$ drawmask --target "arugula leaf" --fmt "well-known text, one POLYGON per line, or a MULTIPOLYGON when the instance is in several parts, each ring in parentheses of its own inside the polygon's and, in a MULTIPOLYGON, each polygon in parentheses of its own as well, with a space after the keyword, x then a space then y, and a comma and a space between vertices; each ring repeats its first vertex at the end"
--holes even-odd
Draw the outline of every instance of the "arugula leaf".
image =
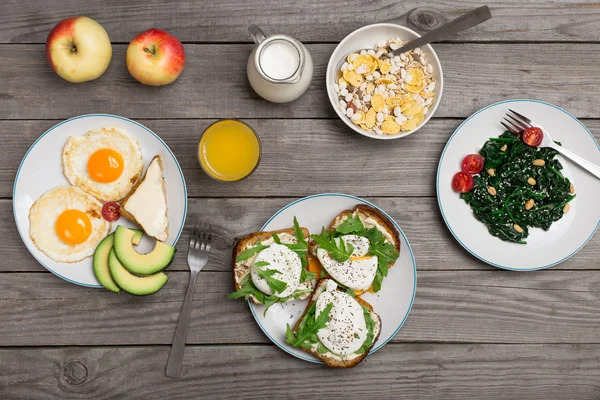
POLYGON ((301 228, 298 222, 296 217, 294 215, 293 227, 294 233, 298 242, 304 242, 305 240, 304 233, 301 228))
POLYGON ((281 244, 281 241, 279 237, 276 233, 272 232, 272 236, 275 243, 277 244, 281 244))
POLYGON ((382 273, 379 268, 378 268, 376 272, 376 275, 372 283, 372 287, 374 292, 378 292, 381 288, 381 285, 384 277, 382 273))
POLYGON ((325 354, 329 352, 329 351, 323 344, 319 342, 317 349, 317 351, 321 354, 325 354))
POLYGON ((346 294, 347 294, 354 298, 356 297, 356 293, 354 292, 355 291, 349 288, 346 288, 346 294))
POLYGON ((375 227, 366 230, 364 236, 368 239, 371 244, 376 245, 380 244, 385 242, 385 238, 380 230, 375 227))
MULTIPOLYGON (((379 260, 383 260, 387 264, 393 263, 398 259, 399 255, 394 246, 390 243, 376 244, 371 243, 369 247, 369 252, 374 255, 378 257, 379 260)), ((384 276, 388 275, 386 273, 384 276)))
POLYGON ((355 354, 361 354, 369 350, 369 349, 373 344, 374 340, 374 336, 375 322, 372 318, 370 311, 366 306, 360 305, 363 309, 364 314, 366 323, 367 330, 368 332, 365 341, 359 350, 357 350, 355 354))
POLYGON ((260 303, 264 303, 266 296, 255 287, 253 283, 250 279, 250 273, 248 273, 242 280, 240 283, 240 289, 227 295, 229 299, 237 299, 243 297, 247 300, 253 295, 260 303))
POLYGON ((301 282, 306 282, 312 280, 316 277, 316 274, 304 268, 301 270, 300 281, 301 282))
POLYGON ((270 265, 267 261, 259 261, 255 263, 254 262, 253 266, 256 270, 259 276, 260 277, 266 280, 273 293, 281 293, 286 289, 288 285, 284 282, 273 277, 274 273, 275 274, 280 272, 276 269, 264 270, 261 268, 270 265))
POLYGON ((331 232, 327 232, 323 227, 320 235, 315 234, 311 235, 313 239, 320 247, 329 252, 329 255, 334 259, 339 262, 344 262, 348 260, 351 256, 354 248, 351 244, 347 244, 341 239, 336 240, 333 236, 331 232))
POLYGON ((341 234, 348 234, 352 233, 360 235, 364 234, 365 228, 357 214, 354 218, 351 214, 347 219, 342 222, 335 230, 337 232, 341 234))
POLYGON ((321 268, 320 278, 324 278, 327 277, 328 274, 324 267, 321 268))
POLYGON ((259 252, 267 248, 269 246, 265 246, 259 241, 255 247, 248 248, 243 251, 239 253, 235 260, 237 262, 246 260, 250 258, 259 252))
POLYGON ((329 319, 329 315, 333 307, 333 303, 329 303, 317 317, 316 314, 316 305, 313 304, 299 325, 298 329, 295 334, 291 330, 288 323, 286 330, 286 342, 294 347, 309 348, 319 341, 315 334, 321 329, 326 328, 329 319))

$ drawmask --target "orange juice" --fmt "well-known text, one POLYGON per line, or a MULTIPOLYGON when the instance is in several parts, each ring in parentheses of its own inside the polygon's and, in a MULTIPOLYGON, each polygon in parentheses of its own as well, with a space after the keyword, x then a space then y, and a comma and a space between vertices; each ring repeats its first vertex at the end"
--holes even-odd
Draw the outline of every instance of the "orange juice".
POLYGON ((208 175, 217 180, 224 181, 235 181, 240 180, 251 174, 259 163, 261 151, 259 139, 255 132, 245 123, 235 120, 221 120, 212 124, 204 131, 199 144, 198 155, 201 166, 208 175))

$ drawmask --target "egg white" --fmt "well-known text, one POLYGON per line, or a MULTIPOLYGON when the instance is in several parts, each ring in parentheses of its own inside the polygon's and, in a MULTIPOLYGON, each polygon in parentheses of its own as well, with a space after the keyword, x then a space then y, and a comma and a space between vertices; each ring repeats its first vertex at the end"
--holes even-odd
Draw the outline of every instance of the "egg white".
POLYGON ((80 261, 92 255, 100 241, 107 235, 111 228, 111 223, 103 219, 101 215, 102 204, 97 200, 80 189, 72 186, 55 187, 45 193, 30 207, 29 218, 30 227, 29 232, 32 241, 38 249, 55 261, 72 263, 80 261), (75 245, 66 244, 56 235, 55 224, 57 219, 65 210, 79 210, 85 212, 91 220, 92 233, 85 242, 75 245))
POLYGON ((332 281, 328 281, 326 289, 319 296, 316 302, 316 315, 320 315, 324 308, 331 303, 333 304, 326 328, 321 329, 317 332, 317 336, 320 342, 329 350, 333 353, 342 356, 350 355, 359 350, 365 341, 368 333, 364 312, 360 304, 351 295, 336 290, 337 285, 332 281))
POLYGON ((367 255, 370 243, 367 238, 355 235, 345 235, 335 239, 338 243, 342 239, 346 245, 351 244, 354 248, 352 255, 349 259, 343 262, 338 262, 329 255, 329 252, 321 248, 317 248, 317 257, 325 270, 334 280, 347 287, 354 290, 368 290, 371 286, 377 272, 378 260, 377 256, 362 258, 367 255))
POLYGON ((139 143, 126 130, 116 127, 104 127, 99 129, 89 131, 83 136, 71 136, 64 147, 62 156, 63 164, 63 173, 69 182, 102 201, 116 201, 121 199, 129 193, 142 174, 143 168, 142 156, 139 143), (120 154, 124 161, 124 170, 117 180, 105 183, 94 181, 90 176, 87 170, 87 166, 90 156, 99 150, 107 148, 114 150, 120 154))
POLYGON ((274 243, 267 248, 261 251, 254 260, 251 269, 251 279, 255 286, 262 292, 268 295, 274 295, 280 298, 286 297, 292 294, 300 284, 300 277, 302 268, 301 261, 298 255, 286 246, 274 243), (262 270, 278 270, 272 277, 286 283, 287 285, 286 289, 278 294, 273 292, 265 279, 260 277, 254 265, 254 264, 260 261, 269 262, 268 266, 261 267, 262 270))

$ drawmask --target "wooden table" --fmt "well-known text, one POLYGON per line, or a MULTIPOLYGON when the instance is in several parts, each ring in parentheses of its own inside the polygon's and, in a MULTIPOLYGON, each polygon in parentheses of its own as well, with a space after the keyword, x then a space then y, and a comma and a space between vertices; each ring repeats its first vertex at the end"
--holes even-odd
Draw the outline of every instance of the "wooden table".
MULTIPOLYGON (((406 13, 422 4, 415 1, 264 0, 260 1, 95 1, 54 0, 43 4, 34 0, 3 0, 0 5, 0 218, 0 398, 132 398, 195 399, 333 397, 372 399, 596 399, 600 397, 600 236, 596 236, 575 257, 547 271, 520 273, 497 270, 470 256, 452 237, 442 221, 435 197, 434 176, 443 145, 463 119, 481 107, 503 99, 534 98, 557 104, 577 116, 600 138, 600 41, 600 6, 592 2, 507 0, 492 2, 493 20, 435 46, 444 68, 446 82, 442 102, 434 118, 414 136, 392 142, 371 140, 351 132, 336 116, 326 96, 324 74, 330 52, 346 34, 368 23, 406 21, 406 13), (183 168, 190 195, 188 225, 196 215, 217 227, 216 243, 208 267, 199 275, 182 374, 176 381, 163 375, 189 275, 185 258, 190 226, 186 226, 166 287, 151 297, 137 297, 77 286, 57 278, 37 263, 20 240, 12 216, 12 188, 16 170, 27 149, 40 134, 61 120, 85 113, 112 113, 135 119, 158 133, 173 150, 183 168), (260 227, 274 212, 296 198, 320 192, 342 192, 364 197, 388 211, 404 230, 414 250, 418 269, 418 291, 407 322, 391 342, 353 370, 333 370, 295 359, 275 347, 259 329, 244 302, 226 300, 231 289, 230 254, 233 237, 260 227), (306 43, 315 61, 315 77, 306 95, 291 104, 275 105, 260 99, 248 86, 244 64, 252 47, 246 27, 255 22, 271 33, 287 33, 306 43), (113 43, 113 62, 105 75, 93 82, 69 85, 51 70, 43 52, 46 35, 59 20, 79 13, 93 17, 106 28, 113 43), (221 184, 210 180, 197 165, 196 148, 200 133, 217 118, 242 117, 258 131, 264 147, 263 161, 252 177, 239 183, 221 184), (154 26, 169 30, 184 42, 187 58, 186 71, 175 84, 161 88, 144 86, 131 79, 125 67, 125 50, 133 35, 154 26)), ((474 0, 427 2, 451 19, 481 4, 474 0)))

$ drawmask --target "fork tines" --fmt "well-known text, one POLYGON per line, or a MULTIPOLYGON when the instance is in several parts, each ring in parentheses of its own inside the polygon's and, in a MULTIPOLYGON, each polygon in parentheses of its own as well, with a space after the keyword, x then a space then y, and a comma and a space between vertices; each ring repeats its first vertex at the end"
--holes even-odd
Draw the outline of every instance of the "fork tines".
POLYGON ((210 251, 211 247, 212 235, 212 228, 211 224, 199 224, 197 223, 194 227, 192 233, 190 237, 189 247, 193 249, 198 249, 206 251, 210 251))
POLYGON ((506 118, 503 119, 507 124, 501 122, 502 125, 513 134, 518 134, 523 131, 532 126, 530 120, 521 114, 518 113, 513 110, 509 109, 509 113, 506 113, 506 118))

